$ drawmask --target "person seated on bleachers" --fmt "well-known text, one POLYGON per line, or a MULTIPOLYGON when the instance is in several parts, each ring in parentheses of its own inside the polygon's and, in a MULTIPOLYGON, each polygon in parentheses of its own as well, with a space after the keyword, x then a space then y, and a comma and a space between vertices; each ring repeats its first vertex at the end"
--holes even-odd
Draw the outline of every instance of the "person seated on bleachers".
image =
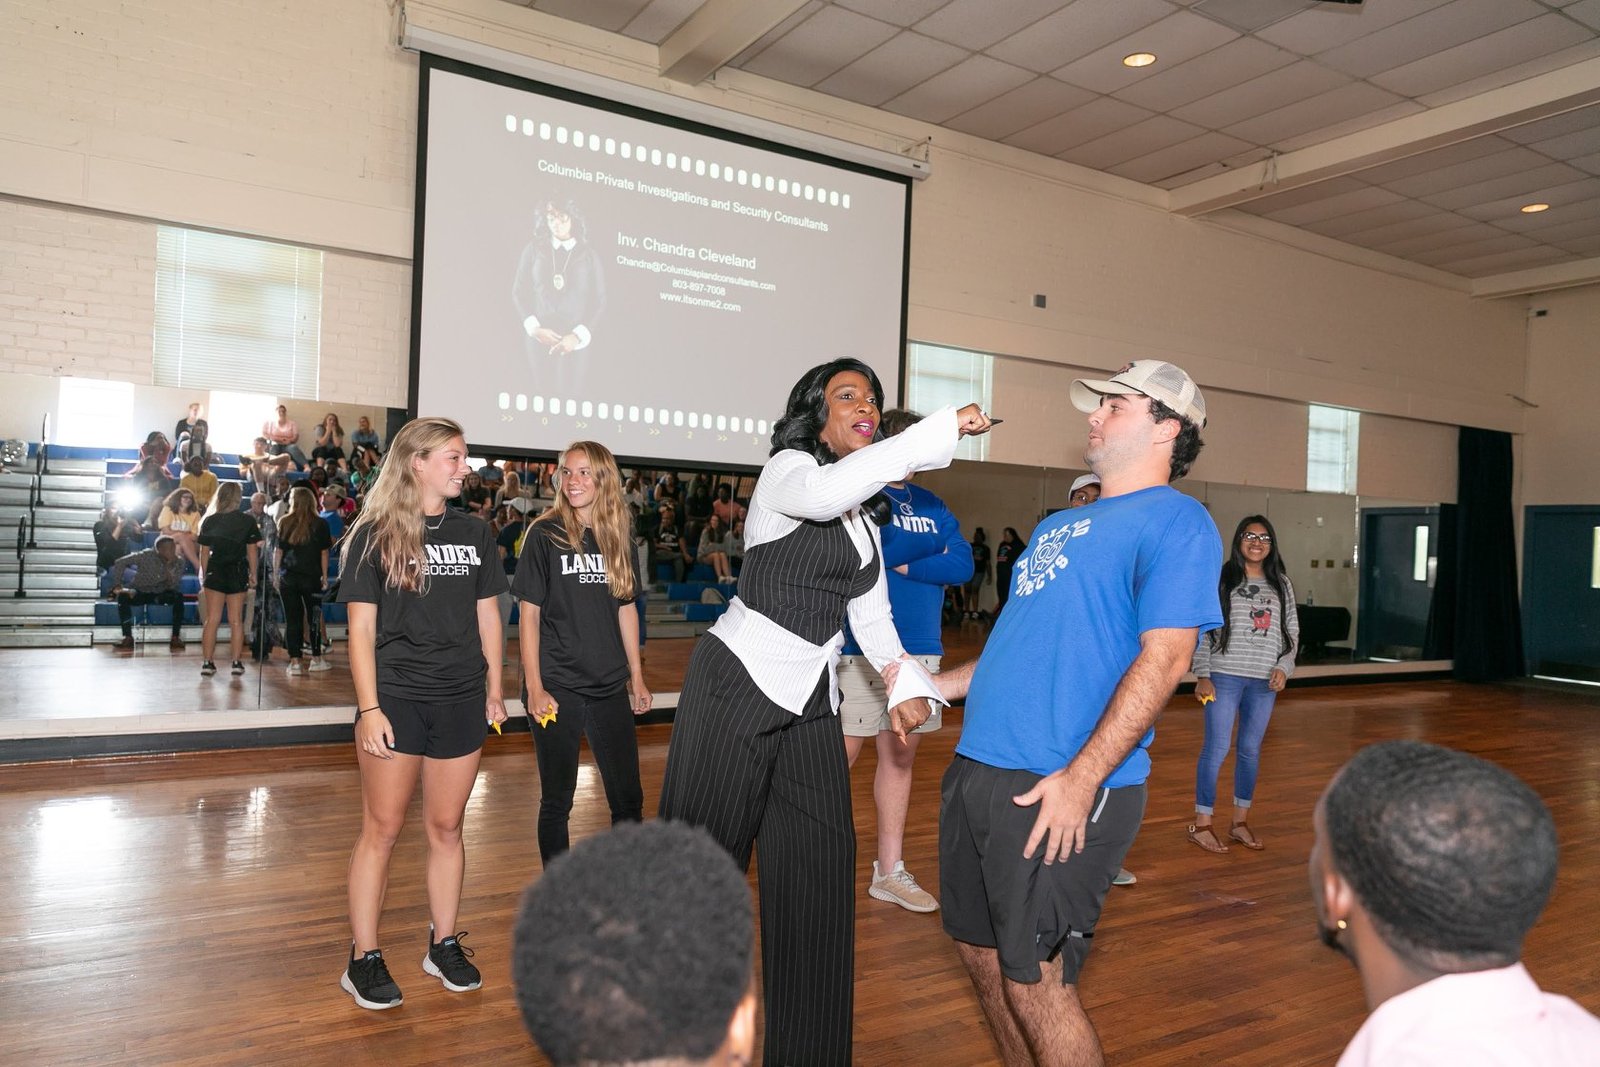
POLYGON ((380 439, 372 427, 370 421, 367 416, 359 416, 356 430, 350 434, 350 443, 353 459, 356 453, 363 449, 370 450, 376 458, 382 451, 380 439))
POLYGON ((729 553, 729 543, 730 533, 716 513, 712 513, 701 533, 696 557, 697 561, 711 566, 718 582, 731 582, 733 578, 729 553))
POLYGON ((254 439, 252 454, 240 455, 239 472, 240 480, 251 483, 256 491, 269 491, 273 476, 284 472, 293 467, 293 459, 287 454, 272 454, 267 438, 259 436, 254 439))
POLYGON ((345 434, 336 413, 329 412, 317 429, 316 444, 311 454, 313 460, 321 460, 329 468, 345 469, 347 461, 345 446, 345 434))
POLYGON ((219 458, 209 445, 209 423, 203 419, 197 419, 188 434, 179 438, 173 453, 173 461, 179 471, 187 471, 191 459, 200 458, 207 467, 219 462, 219 458))
POLYGON ((268 442, 271 453, 275 455, 288 454, 298 469, 308 466, 308 459, 297 443, 300 435, 298 424, 293 420, 288 418, 286 406, 278 404, 275 411, 276 419, 270 419, 263 423, 261 434, 268 442))
POLYGON ((193 402, 188 405, 186 416, 179 419, 175 425, 175 430, 172 436, 172 441, 178 441, 185 435, 191 432, 194 425, 200 418, 201 406, 200 402, 193 402))
POLYGON ((1338 1062, 1340 1067, 1536 1067, 1572 1067, 1600 1063, 1600 1020, 1567 997, 1543 992, 1520 962, 1525 938, 1540 916, 1557 878, 1558 840, 1552 815, 1539 796, 1513 773, 1478 757, 1419 741, 1397 740, 1372 744, 1353 756, 1335 776, 1314 808, 1310 879, 1322 942, 1351 959, 1360 976, 1370 1014, 1338 1062))
POLYGON ((498 466, 499 460, 490 457, 476 472, 484 485, 493 492, 502 486, 505 472, 498 466))
POLYGON ((177 480, 168 473, 166 466, 171 456, 172 445, 161 431, 152 431, 140 447, 137 462, 124 476, 144 489, 152 501, 158 501, 166 497, 176 486, 177 480))
POLYGON ((179 488, 188 490, 193 494, 197 507, 202 511, 208 506, 219 485, 219 479, 210 470, 203 459, 197 455, 186 460, 184 474, 179 483, 179 488))
POLYGON ((514 925, 511 967, 517 1003, 530 1036, 555 1067, 637 1064, 704 1065, 749 1064, 753 1055, 756 1010, 753 986, 754 924, 750 891, 740 870, 707 832, 681 823, 655 821, 621 826, 583 841, 555 860, 525 893, 514 925))
POLYGON ((746 513, 745 507, 732 499, 732 486, 725 482, 718 485, 716 491, 716 497, 712 504, 713 512, 721 518, 724 529, 731 530, 735 521, 744 517, 746 513))
POLYGON ((197 538, 198 528, 203 514, 192 491, 188 489, 179 488, 172 491, 163 503, 156 525, 161 534, 174 540, 181 556, 191 564, 197 574, 203 573, 197 538))
POLYGON ((495 492, 485 484, 483 478, 475 471, 469 471, 465 476, 462 489, 459 496, 462 508, 470 513, 486 520, 492 515, 495 492))
POLYGON ((666 563, 671 564, 675 582, 682 583, 687 569, 693 562, 693 554, 680 532, 675 508, 670 504, 663 504, 659 510, 660 520, 655 543, 657 564, 666 563))
POLYGON ((742 568, 742 563, 745 552, 745 519, 741 516, 734 521, 728 540, 728 554, 733 572, 737 575, 742 568))
POLYGON ((135 546, 142 537, 142 529, 136 520, 123 514, 118 506, 113 503, 106 505, 99 520, 94 524, 93 533, 96 545, 97 573, 107 573, 115 561, 135 550, 135 546))
POLYGON ((154 547, 125 555, 111 564, 112 586, 110 593, 118 605, 119 620, 123 636, 116 650, 131 652, 135 646, 132 631, 132 607, 141 605, 166 604, 172 611, 170 649, 182 650, 186 647, 180 636, 185 606, 180 586, 185 564, 179 557, 177 544, 173 538, 164 535, 157 537, 154 547), (129 582, 129 570, 134 574, 129 582))
POLYGON ((359 447, 352 457, 349 485, 353 495, 359 498, 364 495, 376 479, 381 467, 381 456, 371 448, 359 447))

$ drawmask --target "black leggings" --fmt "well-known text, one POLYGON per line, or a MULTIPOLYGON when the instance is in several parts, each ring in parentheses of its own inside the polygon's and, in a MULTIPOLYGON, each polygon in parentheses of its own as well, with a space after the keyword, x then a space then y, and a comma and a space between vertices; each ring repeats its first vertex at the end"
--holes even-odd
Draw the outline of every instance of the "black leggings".
POLYGON ((308 579, 286 572, 281 577, 280 590, 285 612, 285 639, 290 659, 300 659, 303 654, 305 638, 309 633, 314 649, 320 649, 319 631, 321 596, 321 580, 308 579))
MULTIPOLYGON (((546 865, 569 847, 568 827, 577 781, 581 737, 587 736, 607 797, 612 824, 642 821, 643 798, 634 719, 626 686, 605 697, 587 697, 555 688, 547 690, 558 705, 557 719, 543 727, 529 714, 540 777, 541 792, 537 834, 541 860, 546 865)), ((529 697, 525 688, 522 695, 525 706, 529 697)))

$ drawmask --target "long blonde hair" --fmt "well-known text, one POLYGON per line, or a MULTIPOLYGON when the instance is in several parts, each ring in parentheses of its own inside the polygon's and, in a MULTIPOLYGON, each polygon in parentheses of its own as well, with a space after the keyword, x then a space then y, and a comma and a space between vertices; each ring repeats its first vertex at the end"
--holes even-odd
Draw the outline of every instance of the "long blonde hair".
MULTIPOLYGON (((607 564, 607 580, 611 594, 618 599, 632 599, 636 594, 630 564, 633 552, 630 514, 620 492, 621 477, 614 456, 603 444, 591 441, 576 441, 561 454, 562 462, 573 453, 583 453, 589 464, 595 487, 595 500, 591 510, 595 539, 607 564)), ((548 523, 561 527, 555 539, 569 550, 582 552, 583 524, 563 491, 557 486, 554 506, 536 519, 535 524, 548 523)))
POLYGON ((242 499, 242 490, 239 482, 229 481, 220 484, 202 518, 202 523, 214 515, 231 513, 239 511, 242 499))
POLYGON ((304 485, 297 485, 288 493, 288 512, 278 524, 278 539, 286 545, 299 545, 308 542, 312 536, 313 524, 317 517, 317 505, 315 493, 304 485))
POLYGON ((458 439, 464 440, 464 431, 456 422, 440 417, 425 417, 409 421, 393 438, 377 477, 365 496, 365 505, 345 535, 341 552, 341 573, 347 573, 351 565, 350 552, 356 533, 370 526, 370 533, 363 559, 382 570, 387 587, 419 593, 426 592, 426 570, 421 564, 424 554, 423 492, 412 461, 426 456, 458 439))

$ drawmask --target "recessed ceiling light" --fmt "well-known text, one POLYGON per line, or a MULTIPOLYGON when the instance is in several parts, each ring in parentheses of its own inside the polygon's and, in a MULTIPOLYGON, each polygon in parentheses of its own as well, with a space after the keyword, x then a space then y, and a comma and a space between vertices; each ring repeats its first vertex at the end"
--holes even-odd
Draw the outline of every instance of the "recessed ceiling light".
POLYGON ((1520 212, 1529 214, 1541 212, 1549 209, 1550 205, 1547 203, 1531 203, 1521 207, 1520 212))
POLYGON ((1125 56, 1122 61, 1123 65, 1133 68, 1139 68, 1154 64, 1157 60, 1157 55, 1147 52, 1137 52, 1125 56))

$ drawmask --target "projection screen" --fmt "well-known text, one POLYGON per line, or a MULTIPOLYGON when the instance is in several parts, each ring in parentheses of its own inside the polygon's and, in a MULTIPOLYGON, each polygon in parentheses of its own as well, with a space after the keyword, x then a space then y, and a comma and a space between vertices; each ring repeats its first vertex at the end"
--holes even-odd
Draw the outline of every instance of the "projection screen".
POLYGON ((626 460, 751 468, 763 462, 790 388, 806 368, 845 354, 863 359, 880 374, 887 408, 898 403, 905 325, 909 179, 424 54, 422 60, 412 338, 411 410, 457 419, 476 454, 532 455, 556 451, 575 439, 597 439, 626 460))

